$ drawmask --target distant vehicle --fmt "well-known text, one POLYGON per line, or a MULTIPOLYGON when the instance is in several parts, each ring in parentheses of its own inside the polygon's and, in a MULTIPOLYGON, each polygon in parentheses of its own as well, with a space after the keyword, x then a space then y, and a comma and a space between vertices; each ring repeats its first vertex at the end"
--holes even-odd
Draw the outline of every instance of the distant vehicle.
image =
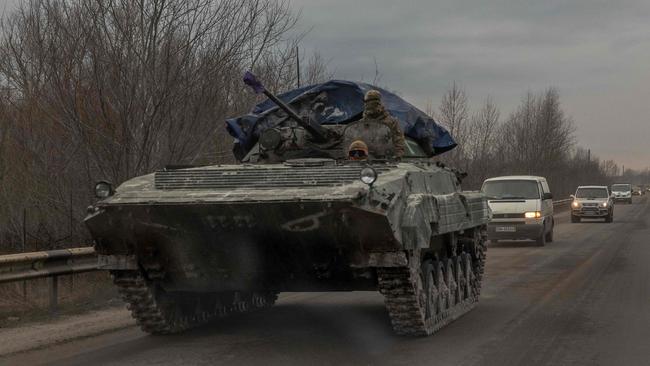
POLYGON ((631 205, 632 201, 632 188, 631 184, 616 184, 612 185, 611 189, 615 202, 620 202, 618 201, 626 202, 631 205))
POLYGON ((632 195, 635 195, 640 196, 644 194, 643 190, 639 187, 638 186, 634 186, 632 189, 632 195))
POLYGON ((546 242, 552 242, 554 225, 552 196, 546 178, 534 176, 503 176, 488 179, 483 183, 482 192, 487 196, 489 205, 493 213, 492 219, 488 226, 488 238, 494 242, 501 240, 531 239, 536 241, 537 245, 544 246, 546 242))
POLYGON ((607 186, 581 186, 577 188, 575 195, 572 195, 573 201, 571 205, 571 222, 575 223, 579 222, 584 218, 604 218, 607 223, 613 222, 613 213, 614 199, 612 194, 611 196, 607 186))

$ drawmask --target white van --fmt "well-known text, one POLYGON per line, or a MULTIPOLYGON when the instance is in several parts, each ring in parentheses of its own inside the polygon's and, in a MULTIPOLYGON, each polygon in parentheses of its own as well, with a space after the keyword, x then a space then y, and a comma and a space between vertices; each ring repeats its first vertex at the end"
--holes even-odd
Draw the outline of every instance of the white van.
POLYGON ((486 179, 481 190, 487 196, 489 206, 492 212, 492 219, 488 226, 488 237, 491 241, 529 239, 535 240, 539 246, 543 246, 547 242, 552 242, 554 225, 552 196, 546 179, 542 177, 530 176, 505 176, 486 179))

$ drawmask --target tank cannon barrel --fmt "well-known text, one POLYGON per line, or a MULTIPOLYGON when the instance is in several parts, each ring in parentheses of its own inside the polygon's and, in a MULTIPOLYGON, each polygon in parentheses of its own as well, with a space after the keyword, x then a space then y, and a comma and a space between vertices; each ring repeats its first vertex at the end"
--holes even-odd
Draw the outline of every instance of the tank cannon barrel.
POLYGON ((302 117, 288 105, 264 87, 262 83, 256 78, 257 77, 248 70, 244 75, 243 80, 245 84, 252 88, 255 93, 258 94, 262 93, 266 96, 281 109, 292 119, 307 131, 310 133, 314 141, 319 142, 326 142, 328 139, 328 132, 320 124, 314 123, 307 117, 302 117))

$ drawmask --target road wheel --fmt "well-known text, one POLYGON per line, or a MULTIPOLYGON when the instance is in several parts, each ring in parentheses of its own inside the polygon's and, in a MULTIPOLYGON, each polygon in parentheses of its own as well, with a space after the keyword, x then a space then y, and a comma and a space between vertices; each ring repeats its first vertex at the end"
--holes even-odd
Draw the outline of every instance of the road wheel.
POLYGON ((111 271, 113 280, 133 317, 143 331, 153 334, 167 334, 178 333, 206 323, 214 319, 234 313, 246 312, 271 306, 277 298, 276 294, 271 292, 253 293, 180 293, 167 292, 148 279, 139 271, 111 271))
POLYGON ((577 223, 581 222, 581 218, 577 216, 573 215, 571 217, 571 222, 573 223, 577 223))
POLYGON ((605 221, 606 223, 610 223, 613 222, 613 212, 610 211, 608 215, 606 216, 605 221))
POLYGON ((384 295, 386 307, 394 330, 400 335, 430 335, 473 308, 478 301, 485 262, 485 227, 474 228, 471 236, 461 236, 459 240, 464 250, 451 257, 443 257, 430 252, 427 258, 422 258, 422 252, 414 251, 410 253, 409 264, 421 263, 418 269, 409 266, 377 268, 379 291, 384 295))
POLYGON ((434 319, 440 312, 439 290, 436 286, 433 273, 434 263, 430 261, 426 261, 423 265, 422 268, 423 284, 425 293, 421 301, 425 302, 425 319, 434 319))

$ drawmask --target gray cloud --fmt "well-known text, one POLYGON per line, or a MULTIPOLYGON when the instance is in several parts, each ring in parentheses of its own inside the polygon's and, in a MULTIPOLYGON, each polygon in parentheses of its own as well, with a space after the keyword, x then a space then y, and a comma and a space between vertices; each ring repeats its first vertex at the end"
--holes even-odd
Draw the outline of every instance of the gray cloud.
MULTIPOLYGON (((650 166, 650 102, 650 2, 646 0, 508 0, 472 1, 450 0, 435 1, 357 0, 291 0, 292 4, 302 10, 302 27, 313 29, 304 41, 304 49, 318 49, 328 60, 339 78, 372 81, 374 74, 374 58, 378 63, 382 77, 381 84, 395 90, 418 106, 424 107, 429 99, 437 103, 448 85, 454 80, 464 85, 474 103, 478 104, 490 93, 500 105, 504 116, 513 109, 527 90, 537 90, 552 86, 560 88, 565 109, 575 120, 580 144, 591 149, 603 159, 613 159, 629 167, 642 168, 650 166)), ((10 9, 21 0, 2 0, 0 7, 10 9)))
POLYGON ((504 115, 514 108, 526 90, 535 90, 553 86, 560 88, 565 108, 576 122, 580 144, 591 149, 602 158, 611 158, 627 166, 639 168, 649 166, 647 141, 650 137, 650 107, 647 102, 650 86, 650 3, 644 0, 614 1, 587 0, 561 1, 401 1, 319 1, 293 0, 294 4, 302 9, 302 24, 314 28, 305 41, 306 48, 320 50, 341 78, 373 80, 375 58, 383 76, 381 84, 399 92, 421 108, 431 98, 436 104, 446 87, 455 80, 463 84, 476 104, 490 94, 502 105, 504 115))

